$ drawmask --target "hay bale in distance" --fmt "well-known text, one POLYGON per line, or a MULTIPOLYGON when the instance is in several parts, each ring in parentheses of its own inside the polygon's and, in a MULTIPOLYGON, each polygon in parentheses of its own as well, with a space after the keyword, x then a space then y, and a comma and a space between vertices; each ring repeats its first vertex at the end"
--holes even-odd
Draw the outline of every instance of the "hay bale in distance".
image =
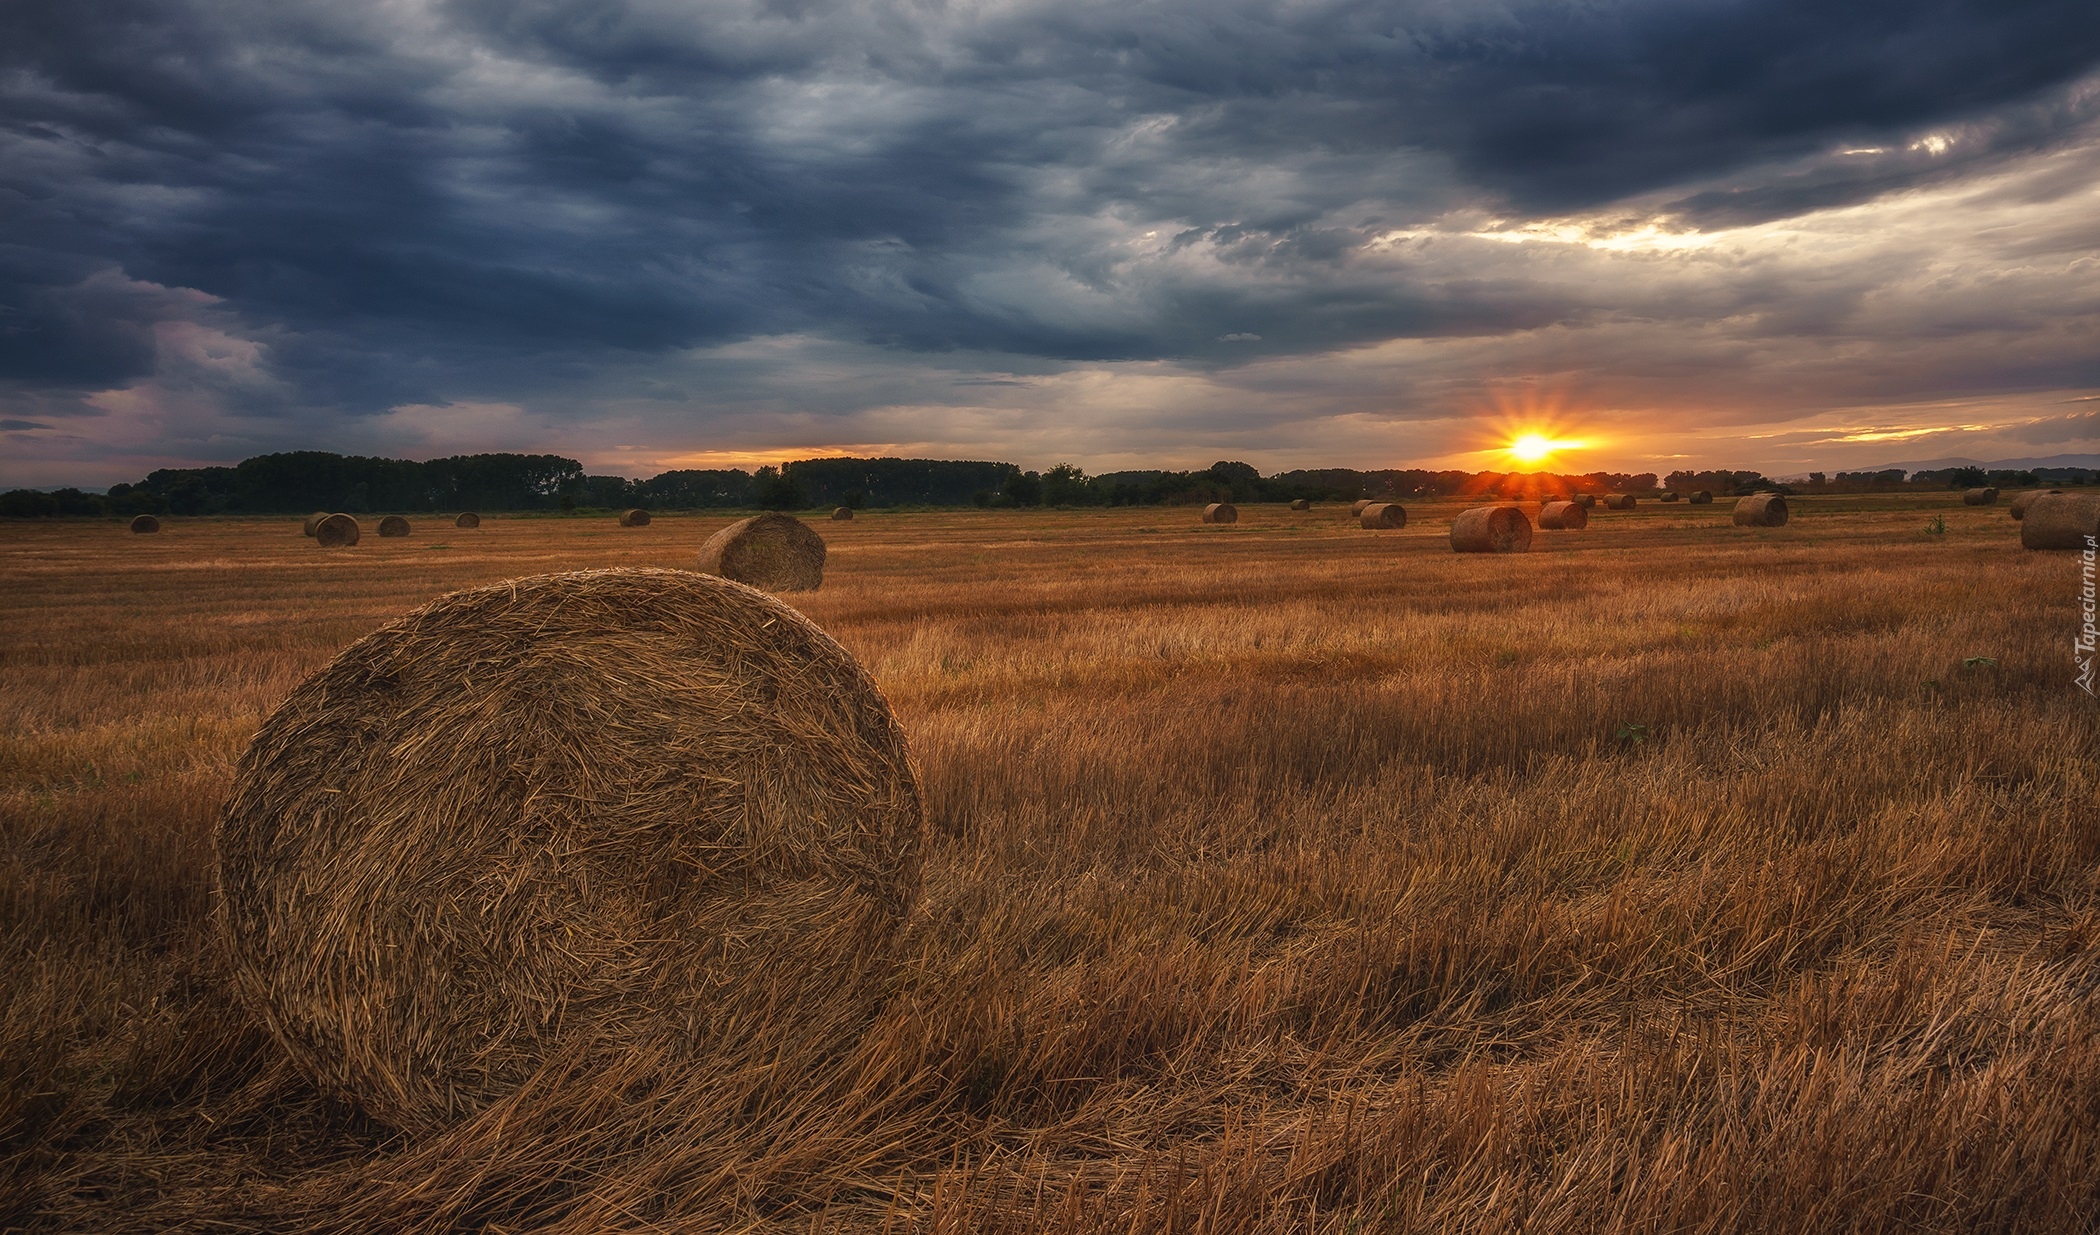
POLYGON ((1502 504, 1472 508, 1463 512, 1452 522, 1450 539, 1453 551, 1497 553, 1528 551, 1533 533, 1532 524, 1521 508, 1514 505, 1502 504))
POLYGON ((1702 490, 1693 492, 1688 499, 1689 504, 1698 505, 1712 504, 1713 498, 1711 491, 1702 490))
POLYGON ((628 528, 648 526, 652 520, 648 511, 636 508, 623 511, 618 518, 619 526, 628 528))
POLYGON ((379 535, 383 538, 394 538, 405 537, 411 534, 411 527, 409 521, 399 515, 388 515, 381 520, 378 527, 379 535))
POLYGON ((357 642, 293 692, 264 725, 242 760, 216 836, 222 931, 236 990, 313 1080, 397 1128, 436 1130, 501 1099, 550 1061, 593 1063, 647 1053, 736 1067, 764 1066, 765 1026, 843 1052, 868 1022, 894 961, 890 946, 918 894, 924 814, 900 727, 872 680, 837 643, 791 608, 742 585, 682 571, 622 569, 539 576, 448 594, 357 642))
POLYGON ((314 537, 321 521, 329 517, 328 512, 315 512, 306 517, 303 526, 304 535, 308 537, 314 537))
POLYGON ((1205 523, 1220 524, 1231 524, 1237 522, 1237 509, 1232 504, 1220 502, 1207 505, 1202 512, 1201 521, 1205 523))
POLYGON ((1537 526, 1543 530, 1581 530, 1587 527, 1588 510, 1579 503, 1571 501, 1557 501, 1543 504, 1537 526))
POLYGON ((1673 503, 1680 500, 1680 494, 1673 490, 1665 490, 1659 496, 1659 501, 1667 503, 1673 503))
POLYGON ((1634 496, 1629 494, 1612 494, 1606 496, 1605 503, 1608 509, 1615 510, 1633 510, 1636 506, 1636 500, 1634 496))
POLYGON ((135 534, 157 533, 161 526, 159 520, 151 514, 141 514, 136 516, 130 521, 129 530, 135 534))
POLYGON ((1351 511, 1351 517, 1354 518, 1360 517, 1365 508, 1375 503, 1373 499, 1359 499, 1352 504, 1351 511))
POLYGON ((456 517, 454 527, 464 529, 475 529, 479 527, 481 521, 478 513, 468 512, 463 512, 456 517))
POLYGON ((1737 526, 1770 527, 1784 526, 1788 522, 1789 513, 1786 501, 1782 495, 1771 493, 1762 493, 1745 496, 1737 501, 1733 512, 1733 523, 1737 526))
POLYGON ((1311 509, 1312 505, 1311 500, 1302 498, 1291 501, 1290 509, 1294 511, 1307 511, 1311 509))
POLYGON ((770 592, 806 591, 820 588, 827 551, 823 538, 793 515, 767 513, 740 520, 719 530, 706 541, 698 554, 698 570, 770 592))
POLYGON ((2024 548, 2032 550, 2081 550, 2087 548, 2087 537, 2100 537, 2100 494, 2055 492, 2034 495, 2026 506, 2021 523, 2021 542, 2024 548))
POLYGON ((1962 496, 1963 505, 1972 506, 1987 506, 1994 505, 1998 499, 1999 493, 1998 489, 1988 487, 1966 489, 1962 496))
POLYGON ((834 521, 850 521, 854 519, 855 513, 850 507, 840 506, 835 508, 830 517, 834 521))
POLYGON ((2060 489, 2053 488, 2046 490, 2038 490, 2025 492, 2016 496, 2009 505, 2009 511, 2011 518, 2017 521, 2023 519, 2027 506, 2036 498, 2044 493, 2055 494, 2065 492, 2060 489))
POLYGON ((1596 497, 1592 494, 1579 494, 1570 499, 1586 511, 1593 509, 1596 503, 1596 497))
POLYGON ((326 548, 355 546, 360 539, 361 529, 356 518, 346 514, 337 513, 326 516, 316 525, 314 537, 320 547, 326 548))
POLYGON ((1404 528, 1407 522, 1406 510, 1397 503, 1373 503, 1365 508, 1359 516, 1359 524, 1361 528, 1374 530, 1404 528))

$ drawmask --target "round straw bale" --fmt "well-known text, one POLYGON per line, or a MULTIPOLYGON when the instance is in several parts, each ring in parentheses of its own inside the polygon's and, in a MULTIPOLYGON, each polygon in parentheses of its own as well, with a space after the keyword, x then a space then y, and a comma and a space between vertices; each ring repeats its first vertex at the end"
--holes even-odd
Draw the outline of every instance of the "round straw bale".
POLYGON ((1673 503, 1680 500, 1680 495, 1677 491, 1665 490, 1659 496, 1659 501, 1667 503, 1673 503))
POLYGON ((383 538, 397 538, 409 536, 412 530, 409 521, 399 515, 388 515, 379 522, 378 533, 383 538))
POLYGON ((854 519, 855 513, 850 507, 840 506, 835 508, 830 517, 834 521, 850 521, 854 519))
POLYGON ((1689 504, 1701 505, 1712 504, 1713 498, 1711 491, 1702 490, 1693 492, 1688 499, 1689 504))
POLYGON ((355 546, 360 539, 361 529, 356 519, 350 515, 338 513, 326 516, 316 526, 314 536, 318 545, 325 548, 355 546))
POLYGON ((468 512, 463 512, 456 517, 454 527, 464 529, 474 529, 479 527, 481 521, 478 513, 468 512))
POLYGON ((1229 503, 1220 502, 1207 505, 1202 513, 1201 521, 1205 523, 1228 524, 1237 522, 1237 508, 1229 503))
POLYGON ((1740 498, 1734 507, 1733 522, 1736 526, 1776 527, 1786 525, 1789 513, 1784 496, 1773 493, 1759 493, 1740 498))
POLYGON ((648 511, 637 508, 627 510, 621 513, 618 519, 619 527, 639 527, 648 526, 652 520, 648 511))
POLYGON ((294 691, 263 726, 242 759, 216 837, 222 935, 238 992, 308 1075, 386 1123, 414 1132, 442 1127, 505 1096, 543 1067, 649 1053, 736 1068, 765 1065, 738 1054, 784 1030, 828 1050, 845 1050, 864 1027, 893 963, 888 946, 917 896, 924 815, 901 729, 872 680, 837 643, 791 608, 741 584, 676 570, 617 569, 531 577, 446 595, 357 642, 294 691))
POLYGON ((1407 521, 1406 510, 1399 503, 1374 503, 1364 508, 1359 517, 1360 528, 1369 529, 1386 529, 1405 528, 1407 521))
POLYGON ((315 512, 306 517, 303 527, 304 535, 311 537, 315 536, 319 523, 329 517, 328 512, 315 512))
POLYGON ((1608 509, 1615 510, 1633 510, 1636 506, 1636 500, 1634 496, 1629 494, 1613 494, 1606 497, 1605 502, 1608 509))
POLYGON ((129 525, 130 531, 137 534, 156 533, 160 530, 160 522, 156 517, 150 514, 139 514, 132 519, 129 525))
POLYGON ((2088 548, 2088 537, 2100 538, 2100 494, 2055 492, 2034 495, 2028 503, 2021 521, 2021 543, 2026 549, 2045 550, 2075 550, 2088 548))
POLYGON ((1312 505, 1311 500, 1302 498, 1291 501, 1290 509, 1294 511, 1307 511, 1311 509, 1312 505))
POLYGON ((1963 504, 1970 506, 1987 506, 1996 504, 1999 493, 1997 489, 1988 487, 1966 489, 1962 496, 1963 504))
POLYGON ((719 530, 705 542, 698 556, 698 570, 772 592, 803 591, 820 588, 827 550, 822 538, 798 519, 787 514, 767 513, 741 520, 719 530))
POLYGON ((1453 549, 1458 552, 1521 552, 1529 549, 1533 533, 1532 524, 1520 507, 1505 504, 1473 508, 1459 514, 1451 526, 1450 538, 1453 549))
POLYGON ((1593 509, 1596 503, 1596 497, 1592 494, 1578 494, 1572 500, 1586 511, 1593 509))
POLYGON ((1355 518, 1360 516, 1365 508, 1373 504, 1374 499, 1361 499, 1354 502, 1351 508, 1351 517, 1355 518))
POLYGON ((2011 518, 2017 521, 2023 519, 2027 506, 2037 497, 2044 493, 2054 494, 2063 492, 2063 490, 2054 488, 2047 490, 2029 491, 2016 496, 2009 505, 2009 511, 2011 518))
POLYGON ((1578 503, 1570 501, 1547 502, 1541 509, 1538 525, 1541 530, 1581 530, 1587 527, 1588 511, 1578 503))

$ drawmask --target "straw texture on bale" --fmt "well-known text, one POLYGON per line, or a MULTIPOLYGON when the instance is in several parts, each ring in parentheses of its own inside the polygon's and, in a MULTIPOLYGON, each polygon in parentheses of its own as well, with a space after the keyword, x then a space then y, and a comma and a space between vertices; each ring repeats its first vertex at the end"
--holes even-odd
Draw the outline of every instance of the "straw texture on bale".
POLYGON ((830 517, 834 521, 850 521, 854 519, 855 513, 850 507, 840 506, 835 508, 830 517))
POLYGON ((324 548, 355 546, 361 537, 361 528, 357 520, 350 515, 338 513, 326 516, 317 523, 314 534, 317 544, 324 548))
POLYGON ((1213 503, 1206 506, 1202 512, 1201 521, 1205 523, 1226 524, 1237 523, 1237 508, 1229 503, 1213 503))
POLYGON ((1713 498, 1710 491, 1701 490, 1691 494, 1688 500, 1690 504, 1702 505, 1712 504, 1713 498))
POLYGON ((141 514, 134 517, 129 524, 130 531, 137 534, 156 533, 160 530, 160 522, 155 516, 148 514, 141 514))
POLYGON ((1453 551, 1495 553, 1527 551, 1531 543, 1533 532, 1532 524, 1521 508, 1514 505, 1495 505, 1470 509, 1457 516, 1449 532, 1453 551))
POLYGON ((304 536, 311 537, 316 535, 319 524, 329 516, 328 512, 315 512, 306 517, 303 524, 304 536))
POLYGON ((399 515, 390 515, 383 518, 378 525, 378 534, 384 538, 394 538, 405 537, 411 534, 411 527, 409 521, 399 515))
POLYGON ((1673 503, 1680 500, 1680 494, 1675 491, 1664 491, 1659 496, 1659 501, 1667 503, 1673 503))
POLYGON ((1733 523, 1737 526, 1777 527, 1787 524, 1789 514, 1787 504, 1783 495, 1768 493, 1747 495, 1737 501, 1733 513, 1733 523))
POLYGON ((1595 495, 1589 494, 1578 494, 1572 500, 1586 511, 1595 507, 1596 500, 1595 495))
POLYGON ((703 545, 698 556, 698 570, 771 592, 804 591, 820 588, 827 551, 823 539, 800 520, 786 514, 768 513, 737 521, 713 534, 703 545))
POLYGON ((629 509, 621 513, 618 519, 619 526, 626 527, 641 527, 650 525, 651 517, 648 511, 640 509, 629 509))
POLYGON ((456 517, 454 527, 464 529, 474 529, 479 527, 481 521, 478 513, 468 512, 463 512, 456 517))
POLYGON ((1360 517, 1364 509, 1373 504, 1373 499, 1361 499, 1354 502, 1351 508, 1351 518, 1360 517))
POLYGON ((2021 542, 2024 548, 2036 550, 2077 550, 2087 548, 2087 537, 2100 537, 2100 494, 2056 492, 2034 495, 2026 507, 2021 523, 2021 542))
POLYGON ((1369 529, 1384 529, 1405 528, 1407 521, 1406 511, 1397 503, 1374 503, 1364 508, 1359 517, 1360 528, 1369 529))
POLYGON ((1636 500, 1634 496, 1629 494, 1613 494, 1606 497, 1605 502, 1608 509, 1615 510, 1630 510, 1636 508, 1636 500))
POLYGON ((1581 530, 1587 527, 1588 512, 1581 504, 1570 501, 1547 502, 1541 509, 1538 525, 1541 530, 1581 530))
POLYGON ((872 681, 843 649, 795 610, 740 584, 681 571, 620 569, 532 577, 451 594, 362 639, 294 691, 264 725, 241 761, 216 837, 221 934, 239 993, 311 1078, 385 1122, 413 1132, 441 1128, 502 1098, 541 1071, 646 1055, 736 1069, 765 1065, 737 1054, 758 1024, 787 1029, 826 1052, 844 1052, 865 1026, 894 961, 889 945, 918 894, 923 812, 901 729, 872 681))
POLYGON ((1302 498, 1292 501, 1289 508, 1294 511, 1307 511, 1311 509, 1312 505, 1311 500, 1302 498))
POLYGON ((2060 489, 2050 489, 2024 492, 2016 496, 2009 505, 2009 511, 2011 518, 2017 521, 2023 519, 2027 506, 2036 498, 2044 493, 2054 494, 2064 492, 2060 489))
POLYGON ((1963 504, 1970 506, 1988 506, 1996 504, 2000 492, 1996 488, 1984 487, 1965 490, 1962 496, 1963 504))

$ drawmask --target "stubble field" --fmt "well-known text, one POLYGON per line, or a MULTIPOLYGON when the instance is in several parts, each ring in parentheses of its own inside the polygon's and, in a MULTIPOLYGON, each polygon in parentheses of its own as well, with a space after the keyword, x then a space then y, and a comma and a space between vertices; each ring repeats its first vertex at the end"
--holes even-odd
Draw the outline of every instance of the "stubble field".
POLYGON ((2087 1230, 2100 1204, 2100 708, 2071 682, 2077 555, 2022 552, 2006 513, 1927 498, 1799 500, 1789 528, 1734 529, 1723 504, 1598 513, 1586 533, 1540 533, 1528 556, 1452 555, 1444 534, 1457 503, 1411 502, 1409 529, 1361 532, 1336 509, 1243 508, 1238 526, 1200 527, 1192 509, 881 514, 817 525, 832 545, 824 589, 788 598, 869 666, 909 733, 930 813, 925 888, 887 1004, 848 1059, 809 1058, 784 1040, 772 1066, 746 1073, 557 1076, 447 1134, 408 1141, 309 1087, 225 992, 209 941, 211 830, 246 739, 293 686, 358 637, 444 591, 518 575, 609 565, 683 566, 724 516, 665 516, 638 530, 601 518, 487 518, 477 532, 419 519, 414 536, 322 552, 289 520, 172 521, 155 537, 97 521, 0 525, 0 1230, 1668 1231, 2087 1230))

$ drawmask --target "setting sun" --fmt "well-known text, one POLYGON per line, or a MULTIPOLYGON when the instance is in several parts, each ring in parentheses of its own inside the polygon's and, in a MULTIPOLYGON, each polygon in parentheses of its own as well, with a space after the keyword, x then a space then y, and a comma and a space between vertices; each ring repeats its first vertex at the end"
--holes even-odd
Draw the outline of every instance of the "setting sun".
POLYGON ((1558 452, 1580 446, 1579 442, 1555 439, 1536 431, 1519 434, 1505 448, 1507 455, 1520 464, 1535 465, 1547 462, 1558 452))

